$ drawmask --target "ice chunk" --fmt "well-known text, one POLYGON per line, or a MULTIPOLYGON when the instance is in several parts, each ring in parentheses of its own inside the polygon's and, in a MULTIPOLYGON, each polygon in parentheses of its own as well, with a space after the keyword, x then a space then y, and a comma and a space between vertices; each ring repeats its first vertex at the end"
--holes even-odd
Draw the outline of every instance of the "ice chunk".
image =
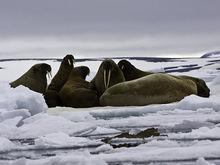
POLYGON ((78 146, 86 146, 94 144, 101 144, 94 140, 90 140, 86 138, 80 137, 71 137, 68 135, 62 132, 57 132, 59 133, 54 133, 43 136, 40 137, 35 140, 35 145, 39 147, 61 147, 78 146))
POLYGON ((207 127, 200 127, 200 128, 192 130, 192 132, 184 133, 182 133, 174 134, 175 133, 169 134, 169 138, 182 139, 219 139, 220 137, 220 127, 209 128, 207 127))
POLYGON ((0 82, 0 91, 1 89, 0 98, 0 109, 5 109, 3 110, 11 111, 17 109, 28 109, 31 115, 34 115, 40 112, 44 112, 46 110, 47 106, 44 99, 42 95, 36 92, 32 91, 27 88, 23 86, 19 86, 16 88, 11 88, 9 84, 9 83, 4 82, 0 82))
POLYGON ((76 135, 82 134, 91 130, 92 131, 96 129, 96 128, 97 127, 92 124, 85 123, 81 122, 75 123, 77 122, 72 122, 62 117, 58 116, 52 116, 44 113, 42 114, 38 114, 24 120, 24 124, 20 127, 18 128, 19 132, 18 133, 17 138, 34 138, 48 134, 60 132, 63 132, 69 135, 76 135))

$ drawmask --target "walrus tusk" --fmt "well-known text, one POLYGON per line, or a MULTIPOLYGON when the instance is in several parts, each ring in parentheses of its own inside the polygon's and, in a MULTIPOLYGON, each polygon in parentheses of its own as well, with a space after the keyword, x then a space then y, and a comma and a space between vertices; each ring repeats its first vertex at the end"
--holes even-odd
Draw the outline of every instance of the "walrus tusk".
POLYGON ((72 60, 68 59, 68 62, 71 67, 71 61, 72 60))
POLYGON ((124 65, 122 65, 121 67, 122 71, 124 69, 124 65))
POLYGON ((105 75, 103 75, 104 79, 104 84, 105 90, 107 88, 106 79, 106 71, 105 69, 103 74, 105 75))
POLYGON ((52 71, 49 72, 50 78, 52 78, 52 71))
POLYGON ((52 78, 52 74, 51 71, 47 71, 46 76, 47 74, 48 79, 51 79, 52 78))
POLYGON ((107 86, 106 87, 108 88, 110 81, 111 74, 111 70, 110 69, 108 73, 107 86))
POLYGON ((46 75, 48 79, 50 78, 48 70, 46 74, 46 75))

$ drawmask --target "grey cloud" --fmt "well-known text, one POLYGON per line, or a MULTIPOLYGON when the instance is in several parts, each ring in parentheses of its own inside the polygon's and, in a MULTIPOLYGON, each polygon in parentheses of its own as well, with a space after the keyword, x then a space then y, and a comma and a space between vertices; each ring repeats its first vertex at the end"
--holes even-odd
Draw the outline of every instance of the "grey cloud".
POLYGON ((155 55, 170 54, 175 54, 194 53, 208 51, 214 49, 220 49, 219 42, 220 30, 220 10, 219 12, 220 0, 214 0, 210 1, 206 0, 110 0, 28 0, 20 0, 18 1, 9 0, 0 2, 0 53, 1 58, 4 54, 27 55, 37 56, 37 52, 51 56, 56 55, 73 49, 87 56, 97 54, 103 54, 103 56, 114 53, 118 56, 127 54, 132 55, 134 52, 140 55, 150 54, 155 55))

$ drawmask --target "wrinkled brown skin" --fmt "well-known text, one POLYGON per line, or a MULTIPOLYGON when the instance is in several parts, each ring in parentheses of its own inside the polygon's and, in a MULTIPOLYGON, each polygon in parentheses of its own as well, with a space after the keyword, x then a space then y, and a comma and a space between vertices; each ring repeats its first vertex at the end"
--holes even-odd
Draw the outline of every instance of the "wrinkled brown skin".
POLYGON ((96 91, 91 89, 91 84, 85 80, 86 76, 88 75, 90 71, 88 67, 84 66, 80 66, 73 69, 69 76, 68 80, 67 81, 62 88, 59 93, 60 98, 63 106, 78 108, 84 108, 98 106, 98 100, 97 93, 96 91))
POLYGON ((103 106, 139 106, 153 104, 164 104, 179 101, 186 96, 193 94, 197 94, 197 88, 196 84, 192 80, 186 79, 177 78, 167 74, 156 73, 141 78, 117 84, 111 87, 104 92, 100 99, 100 104, 103 106))
POLYGON ((108 73, 111 69, 111 75, 109 85, 108 87, 110 87, 118 83, 126 81, 125 80, 124 75, 120 69, 114 61, 110 59, 107 59, 102 62, 99 68, 97 73, 91 82, 93 85, 93 87, 98 93, 99 98, 104 92, 106 90, 105 87, 104 82, 104 78, 103 74, 105 69, 108 73))
POLYGON ((50 85, 48 86, 47 90, 44 95, 44 98, 49 108, 50 107, 62 106, 61 101, 59 97, 59 92, 60 90, 66 82, 68 78, 70 73, 74 67, 73 64, 74 59, 73 55, 66 55, 63 59, 60 66, 58 71, 51 81, 50 85), (71 66, 68 61, 69 59, 71 62, 71 66))
POLYGON ((29 89, 42 94, 46 91, 47 83, 47 78, 46 76, 48 72, 51 72, 51 66, 45 63, 39 63, 41 64, 36 64, 33 66, 25 73, 19 78, 16 80, 10 83, 11 87, 15 88, 20 85, 22 85, 29 88, 29 89))
MULTIPOLYGON (((146 72, 138 69, 129 62, 130 61, 124 60, 120 60, 118 64, 119 67, 122 71, 125 77, 126 81, 128 81, 132 80, 153 74, 153 72, 146 72)), ((203 80, 199 78, 188 76, 182 75, 184 76, 178 76, 170 75, 177 78, 178 77, 183 79, 187 79, 191 80, 195 82, 197 86, 197 91, 198 91, 197 95, 201 97, 209 97, 210 95, 210 90, 207 86, 204 80, 203 80)))
POLYGON ((128 61, 126 60, 120 60, 118 63, 119 68, 120 68, 124 75, 126 81, 128 81, 143 77, 148 75, 153 74, 153 72, 149 72, 143 71, 139 69, 138 69, 128 61))

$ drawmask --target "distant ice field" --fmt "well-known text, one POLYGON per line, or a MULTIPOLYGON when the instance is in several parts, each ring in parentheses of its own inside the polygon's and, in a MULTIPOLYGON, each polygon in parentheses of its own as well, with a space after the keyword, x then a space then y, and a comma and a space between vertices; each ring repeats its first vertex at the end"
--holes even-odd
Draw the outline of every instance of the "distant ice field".
MULTIPOLYGON (((14 89, 9 87, 8 82, 12 81, 16 79, 30 68, 33 64, 45 62, 51 65, 53 76, 57 71, 61 62, 54 60, 47 60, 43 61, 35 60, 8 61, 0 62, 0 82, 0 165, 36 165, 72 164, 95 165, 100 165, 107 164, 111 165, 150 164, 179 164, 190 165, 194 164, 199 165, 220 164, 220 57, 214 58, 202 58, 166 60, 158 62, 153 62, 150 60, 133 58, 129 61, 138 68, 146 71, 165 72, 170 74, 195 76, 204 79, 211 91, 210 98, 203 98, 193 95, 188 96, 176 103, 144 106, 116 107, 71 108, 65 107, 48 108, 42 96, 36 92, 30 91, 27 87, 20 86, 14 89), (146 138, 115 138, 115 136, 124 133, 129 133, 134 134, 150 128, 158 129, 160 135, 146 138), (113 138, 106 143, 103 139, 113 138)), ((89 67, 91 72, 87 79, 89 81, 94 77, 102 60, 97 59, 93 61, 88 61, 76 62, 75 66, 85 65, 89 67)), ((121 59, 113 59, 116 63, 121 59)))

